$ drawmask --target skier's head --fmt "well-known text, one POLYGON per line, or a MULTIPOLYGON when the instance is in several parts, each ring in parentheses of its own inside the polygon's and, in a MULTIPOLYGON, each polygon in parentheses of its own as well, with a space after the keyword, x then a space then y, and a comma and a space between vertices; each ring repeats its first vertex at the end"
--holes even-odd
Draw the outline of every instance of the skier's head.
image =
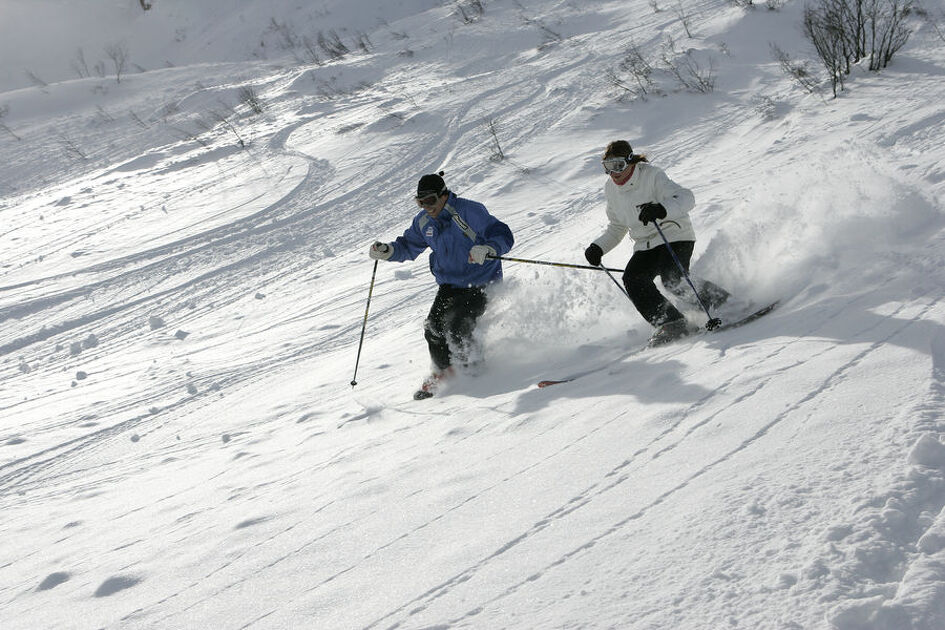
POLYGON ((626 174, 631 166, 639 162, 647 162, 646 156, 641 154, 635 155, 629 142, 625 140, 616 140, 609 143, 602 158, 602 164, 605 172, 617 181, 622 176, 630 176, 626 174))
POLYGON ((443 178, 444 171, 433 174, 427 174, 422 176, 418 182, 416 200, 417 204, 428 212, 431 216, 436 217, 444 205, 449 194, 449 191, 443 178))
POLYGON ((625 140, 616 140, 611 142, 607 145, 603 159, 606 159, 614 157, 621 157, 628 159, 633 155, 632 148, 629 142, 625 140))
POLYGON ((417 191, 417 199, 421 199, 430 195, 440 195, 449 193, 448 192, 443 176, 445 172, 441 171, 434 174, 427 174, 422 176, 418 182, 417 191))

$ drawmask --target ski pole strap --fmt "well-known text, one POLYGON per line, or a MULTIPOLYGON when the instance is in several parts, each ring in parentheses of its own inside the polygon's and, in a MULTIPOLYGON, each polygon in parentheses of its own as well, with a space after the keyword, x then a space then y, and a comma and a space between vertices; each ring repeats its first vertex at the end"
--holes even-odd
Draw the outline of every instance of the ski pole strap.
POLYGON ((549 261, 526 259, 502 256, 497 256, 489 255, 488 258, 504 261, 534 264, 552 266, 567 268, 582 269, 613 272, 623 272, 623 269, 608 268, 601 266, 597 266, 574 264, 549 261))

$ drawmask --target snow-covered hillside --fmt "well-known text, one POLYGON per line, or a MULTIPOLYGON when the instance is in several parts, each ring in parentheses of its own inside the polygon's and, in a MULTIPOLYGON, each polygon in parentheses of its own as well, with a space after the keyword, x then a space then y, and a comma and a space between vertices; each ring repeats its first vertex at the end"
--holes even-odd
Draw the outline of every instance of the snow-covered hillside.
MULTIPOLYGON (((813 57, 800 29, 803 2, 745 10, 725 1, 405 0, 367 3, 230 0, 154 0, 146 13, 136 1, 11 0, 0 7, 0 626, 6 628, 531 628, 940 630, 945 627, 945 104, 945 42, 935 24, 915 14, 908 44, 880 74, 855 69, 839 99, 800 90, 772 59, 771 43, 798 59, 813 57), (436 290, 425 261, 378 264, 357 378, 351 386, 373 268, 367 246, 400 235, 413 215, 417 177, 441 168, 457 193, 482 202, 515 232, 517 258, 583 264, 583 250, 605 225, 600 152, 621 137, 696 194, 694 270, 757 305, 781 299, 775 312, 746 327, 641 352, 650 330, 610 280, 600 272, 509 262, 480 328, 488 370, 457 378, 443 395, 417 403, 410 395, 430 368, 421 326, 436 290), (634 46, 655 66, 645 98, 613 84, 634 46), (715 88, 707 93, 683 89, 662 58, 684 61, 715 88), (537 380, 587 374, 570 383, 538 390, 537 380), (128 55, 120 78, 105 48, 128 55)), ((631 254, 626 242, 603 259, 620 268, 631 254)), ((925 15, 945 21, 939 0, 924 4, 925 15)))

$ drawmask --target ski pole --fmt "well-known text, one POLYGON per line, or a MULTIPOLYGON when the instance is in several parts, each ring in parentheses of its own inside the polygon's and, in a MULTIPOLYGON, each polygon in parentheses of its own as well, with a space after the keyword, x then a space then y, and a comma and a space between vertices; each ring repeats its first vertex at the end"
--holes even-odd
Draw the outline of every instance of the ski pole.
POLYGON ((371 298, 375 281, 376 272, 379 260, 375 259, 369 289, 368 295, 359 343, 356 362, 354 371, 354 375, 350 384, 354 388, 357 384, 356 377, 363 343, 365 334, 366 326, 368 319, 368 315, 371 298))
POLYGON ((575 264, 538 260, 526 259, 493 255, 489 255, 488 258, 503 261, 535 264, 568 268, 595 270, 603 270, 609 272, 621 272, 621 269, 607 268, 600 266, 596 266, 575 264))
POLYGON ((632 302, 632 299, 629 294, 625 287, 618 282, 614 277, 611 272, 611 270, 605 267, 601 264, 598 268, 604 270, 608 276, 614 283, 623 294, 632 302))
POLYGON ((660 227, 657 221, 653 221, 654 225, 671 255, 675 263, 684 276, 689 285, 692 289, 700 305, 709 319, 706 325, 706 329, 711 331, 720 326, 722 322, 719 318, 713 318, 694 285, 689 274, 682 264, 660 227))

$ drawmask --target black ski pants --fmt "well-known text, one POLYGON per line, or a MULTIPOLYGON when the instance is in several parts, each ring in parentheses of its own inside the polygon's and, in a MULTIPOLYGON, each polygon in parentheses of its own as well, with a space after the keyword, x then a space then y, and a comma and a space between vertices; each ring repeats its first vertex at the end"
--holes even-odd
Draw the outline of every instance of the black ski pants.
MULTIPOLYGON (((656 289, 655 278, 660 277, 663 285, 673 296, 691 304, 697 304, 692 291, 666 245, 661 245, 652 249, 635 252, 627 264, 623 277, 624 285, 634 305, 643 317, 654 326, 659 326, 665 323, 684 318, 683 314, 656 289)), ((729 297, 728 292, 713 283, 703 280, 698 280, 699 296, 709 308, 714 308, 725 302, 729 297)), ((670 243, 683 268, 688 272, 695 241, 678 241, 670 243)))
POLYGON ((463 364, 475 359, 478 351, 473 335, 477 321, 485 311, 487 303, 487 295, 484 287, 457 287, 450 285, 440 285, 432 306, 423 326, 431 358, 436 368, 442 370, 453 364, 454 353, 463 364))

